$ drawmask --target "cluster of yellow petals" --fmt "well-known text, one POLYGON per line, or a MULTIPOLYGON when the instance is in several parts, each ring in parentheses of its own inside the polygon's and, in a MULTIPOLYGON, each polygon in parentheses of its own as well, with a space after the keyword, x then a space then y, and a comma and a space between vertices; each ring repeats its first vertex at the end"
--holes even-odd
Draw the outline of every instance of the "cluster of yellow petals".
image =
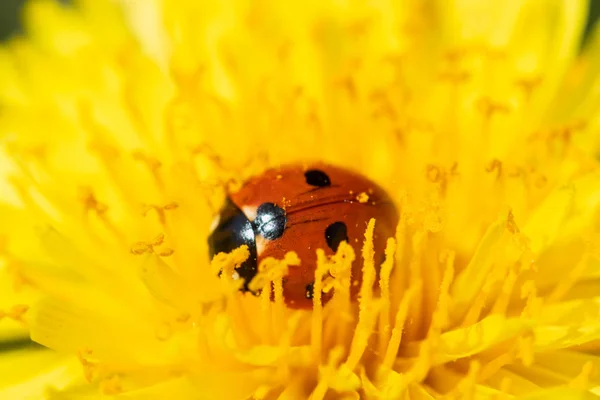
POLYGON ((305 399, 428 399, 595 398, 600 395, 600 168, 600 35, 594 33, 580 50, 588 3, 582 0, 509 1, 441 0, 307 1, 77 0, 73 6, 50 0, 31 0, 25 9, 26 34, 0 47, 0 377, 0 398, 76 398, 305 399), (318 249, 313 311, 286 309, 280 283, 287 272, 306 263, 292 251, 282 260, 264 259, 252 286, 274 285, 275 298, 239 293, 234 269, 249 256, 245 246, 209 261, 207 243, 211 223, 228 190, 234 190, 248 177, 280 163, 324 161, 363 173, 386 189, 402 214, 395 238, 388 238, 384 264, 377 265, 372 242, 375 219, 367 225, 361 255, 344 243, 333 258, 318 249), (358 301, 349 300, 351 263, 363 258, 363 283, 358 301), (334 290, 333 300, 323 306, 320 293, 334 290))

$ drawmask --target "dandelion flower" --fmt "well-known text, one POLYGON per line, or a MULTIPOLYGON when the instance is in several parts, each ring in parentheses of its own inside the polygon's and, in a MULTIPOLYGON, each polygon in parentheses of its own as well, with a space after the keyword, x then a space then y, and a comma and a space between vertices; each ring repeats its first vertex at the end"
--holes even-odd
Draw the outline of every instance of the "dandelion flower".
MULTIPOLYGON (((31 0, 25 10, 25 33, 0 47, 0 200, 0 341, 0 398, 103 398, 279 399, 594 398, 600 395, 600 169, 598 163, 600 36, 595 34, 580 48, 588 4, 584 0, 510 1, 241 1, 77 0, 73 6, 50 0, 31 0), (280 300, 241 293, 222 271, 232 272, 248 255, 244 246, 209 261, 207 240, 212 222, 228 192, 271 166, 315 160, 360 172, 386 190, 401 213, 396 235, 388 240, 383 265, 373 253, 373 223, 366 227, 361 253, 341 244, 333 258, 314 249, 318 272, 329 272, 342 289, 352 262, 364 262, 364 282, 380 272, 375 291, 366 288, 354 302, 320 304, 316 295, 313 310, 289 310, 280 300)), ((283 260, 269 260, 274 273, 264 278, 278 284, 287 270, 306 262, 289 253, 283 260)))

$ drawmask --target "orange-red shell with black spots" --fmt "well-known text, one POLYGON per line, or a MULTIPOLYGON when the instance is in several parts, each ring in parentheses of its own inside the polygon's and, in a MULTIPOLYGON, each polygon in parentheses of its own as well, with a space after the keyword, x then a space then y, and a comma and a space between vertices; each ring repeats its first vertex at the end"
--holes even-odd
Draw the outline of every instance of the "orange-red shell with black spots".
MULTIPOLYGON (((262 259, 270 256, 281 260, 289 250, 297 252, 302 264, 297 267, 290 267, 288 275, 283 278, 283 293, 286 304, 291 308, 312 308, 313 287, 316 267, 316 250, 321 248, 329 255, 333 255, 342 241, 347 241, 353 248, 357 256, 352 268, 351 297, 355 298, 360 288, 362 264, 361 251, 364 240, 364 232, 370 219, 375 217, 374 245, 376 257, 375 262, 377 269, 383 260, 387 238, 394 236, 399 215, 393 203, 383 189, 368 179, 356 173, 326 164, 315 164, 307 166, 292 165, 271 169, 247 181, 238 192, 229 195, 209 238, 211 257, 218 253, 231 251, 242 245, 248 245, 250 256, 236 271, 236 278, 244 279, 243 291, 249 291, 248 285, 257 272, 257 267, 262 259)), ((322 295, 323 303, 331 298, 332 292, 322 295)))

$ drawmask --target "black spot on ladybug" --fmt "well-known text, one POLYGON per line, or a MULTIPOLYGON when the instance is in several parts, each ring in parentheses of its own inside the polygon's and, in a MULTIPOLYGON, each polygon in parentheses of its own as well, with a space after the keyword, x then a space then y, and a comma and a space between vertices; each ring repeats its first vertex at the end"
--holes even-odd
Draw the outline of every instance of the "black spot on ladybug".
POLYGON ((253 223, 256 233, 261 235, 268 240, 275 240, 283 235, 286 225, 287 220, 285 210, 273 203, 263 203, 258 208, 256 217, 253 223))
POLYGON ((305 297, 308 299, 312 299, 314 294, 314 282, 307 285, 306 284, 306 288, 305 297))
POLYGON ((211 259, 217 254, 222 252, 227 253, 232 251, 243 245, 247 245, 250 254, 247 260, 242 263, 236 270, 239 278, 244 279, 244 285, 241 291, 248 291, 248 285, 257 272, 257 252, 255 238, 255 233, 251 223, 240 209, 228 198, 220 212, 220 222, 208 238, 209 250, 209 254, 211 259))
POLYGON ((337 251, 339 244, 343 241, 349 241, 347 233, 347 228, 345 223, 339 221, 333 223, 326 228, 325 233, 325 237, 328 245, 333 251, 337 251))
POLYGON ((321 170, 313 169, 314 170, 309 170, 304 173, 306 180, 307 184, 318 187, 326 187, 331 185, 331 182, 327 174, 321 170))

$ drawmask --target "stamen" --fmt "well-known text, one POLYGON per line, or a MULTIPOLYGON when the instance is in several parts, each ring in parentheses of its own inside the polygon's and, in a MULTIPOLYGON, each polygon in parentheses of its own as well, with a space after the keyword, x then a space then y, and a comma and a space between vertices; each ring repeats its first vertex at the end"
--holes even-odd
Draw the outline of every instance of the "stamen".
POLYGON ((335 347, 330 351, 327 364, 324 366, 319 367, 319 380, 317 385, 309 397, 309 400, 322 400, 325 396, 330 386, 330 382, 334 379, 336 372, 337 368, 336 367, 339 363, 342 357, 343 353, 343 348, 339 347, 335 347))
POLYGON ((545 303, 552 303, 560 301, 578 281, 579 281, 589 264, 589 260, 590 256, 587 252, 582 257, 580 261, 576 264, 574 268, 570 269, 566 276, 559 280, 556 285, 552 291, 549 295, 545 296, 545 303))
POLYGON ((136 57, 136 53, 130 48, 133 47, 128 45, 118 54, 117 61, 123 76, 121 93, 124 106, 130 121, 134 124, 134 132, 139 134, 140 139, 148 143, 154 144, 151 131, 145 117, 139 102, 135 95, 136 91, 136 75, 141 68, 149 69, 150 67, 143 64, 140 59, 136 57))
POLYGON ((103 216, 106 212, 108 210, 108 206, 98 201, 90 188, 82 188, 82 200, 84 204, 85 210, 87 212, 92 211, 96 212, 99 216, 103 216))
POLYGON ((4 318, 8 318, 15 321, 25 324, 24 316, 29 309, 29 306, 24 304, 18 304, 13 306, 7 311, 0 309, 0 321, 4 318))
POLYGON ((388 119, 393 122, 396 122, 398 119, 398 112, 395 108, 393 103, 388 94, 382 91, 374 91, 370 96, 370 100, 372 101, 374 106, 374 110, 371 115, 373 119, 377 119, 383 117, 388 119))
MULTIPOLYGON (((413 234, 412 241, 412 252, 408 270, 408 287, 417 284, 424 288, 425 284, 423 277, 423 269, 422 262, 425 245, 424 244, 429 234, 426 230, 421 229, 413 234)), ((420 295, 415 297, 409 306, 410 308, 409 315, 414 316, 411 324, 406 327, 404 334, 407 340, 420 340, 424 335, 425 322, 429 323, 431 321, 425 321, 420 317, 424 307, 424 296, 422 291, 420 295)))
POLYGON ((464 318, 460 327, 465 328, 470 326, 474 324, 479 321, 482 311, 485 305, 485 302, 489 295, 492 285, 496 282, 496 278, 492 273, 486 277, 485 282, 483 286, 477 295, 468 309, 467 313, 464 318))
POLYGON ((243 284, 243 279, 234 280, 233 277, 236 268, 248 259, 250 253, 247 245, 243 245, 228 253, 219 253, 212 258, 210 270, 216 275, 220 272, 220 280, 233 291, 237 291, 243 284))
POLYGON ((290 266, 300 266, 300 260, 295 252, 287 252, 283 260, 278 260, 272 257, 262 260, 258 268, 258 273, 252 280, 249 285, 249 290, 254 291, 261 290, 261 306, 267 327, 270 325, 271 319, 268 315, 270 308, 267 304, 266 299, 270 300, 272 293, 270 289, 272 287, 274 298, 274 317, 272 335, 268 335, 276 338, 280 338, 286 322, 285 315, 285 306, 283 294, 283 278, 288 274, 290 266))
POLYGON ((454 266, 455 254, 453 251, 449 251, 446 255, 446 265, 440 286, 440 293, 438 299, 437 305, 434 311, 430 328, 430 331, 441 331, 449 325, 450 321, 449 309, 450 307, 450 287, 454 278, 454 266))
POLYGON ((510 298, 512 293, 518 276, 516 272, 512 270, 510 270, 502 285, 502 288, 500 292, 497 296, 493 306, 490 313, 491 315, 498 314, 505 315, 507 311, 510 302, 510 298))
MULTIPOLYGON (((299 265, 300 261, 296 253, 292 251, 287 253, 286 254, 283 260, 279 260, 273 257, 268 257, 262 260, 258 268, 258 272, 249 284, 249 290, 255 292, 262 291, 271 283, 272 283, 278 279, 280 279, 288 274, 288 266, 294 265, 295 266, 299 265)), ((280 301, 284 301, 282 297, 280 301)))
POLYGON ((521 298, 526 299, 526 303, 520 315, 524 318, 531 318, 538 314, 543 303, 543 299, 537 296, 537 287, 534 280, 530 280, 523 283, 521 290, 521 298))
POLYGON ((227 299, 227 310, 233 326, 231 330, 235 338, 236 343, 242 348, 246 348, 256 342, 254 332, 250 331, 247 327, 254 325, 249 321, 250 315, 244 311, 240 296, 240 290, 244 283, 244 279, 238 277, 235 269, 247 260, 250 255, 249 249, 247 245, 243 245, 228 253, 219 253, 214 256, 211 262, 211 271, 216 275, 220 272, 221 289, 227 299))
POLYGON ((8 251, 8 239, 4 236, 0 235, 0 267, 4 266, 10 277, 12 281, 12 287, 15 292, 19 292, 26 285, 31 285, 31 284, 21 271, 21 267, 19 263, 8 251))
POLYGON ((442 72, 438 75, 438 80, 451 83, 455 88, 465 83, 472 77, 471 73, 465 70, 457 69, 455 70, 449 69, 442 72))
POLYGON ((523 364, 527 367, 533 366, 534 358, 534 338, 531 333, 518 337, 518 358, 522 360, 523 364))
POLYGON ((155 212, 159 220, 159 222, 164 228, 166 225, 166 211, 175 210, 180 206, 176 202, 172 202, 161 206, 159 205, 143 205, 142 210, 142 215, 145 216, 151 211, 155 212))
POLYGON ((318 106, 314 100, 308 102, 308 112, 306 118, 306 129, 313 134, 319 134, 323 132, 323 125, 322 118, 319 114, 318 106))
POLYGON ((506 104, 493 100, 487 97, 483 97, 478 100, 476 104, 476 109, 482 114, 484 119, 483 124, 483 128, 482 130, 484 134, 488 134, 491 124, 493 116, 500 114, 507 114, 511 111, 510 107, 506 104))
POLYGON ((109 138, 113 136, 107 129, 100 125, 94 118, 90 104, 85 102, 80 102, 78 105, 79 116, 82 126, 91 136, 88 147, 91 153, 95 153, 105 168, 108 174, 126 200, 129 206, 137 204, 136 194, 133 190, 132 180, 127 174, 123 174, 123 162, 126 162, 120 158, 121 152, 116 146, 109 142, 109 138))
POLYGON ((322 295, 323 284, 322 279, 328 269, 327 259, 323 249, 317 249, 317 267, 315 273, 315 279, 313 289, 313 311, 311 317, 311 345, 313 352, 313 356, 316 363, 320 363, 321 359, 322 345, 323 314, 322 295))
POLYGON ((514 355, 514 351, 509 351, 509 352, 502 354, 495 358, 487 362, 481 369, 479 376, 479 380, 486 382, 485 381, 496 373, 504 366, 509 364, 513 362, 515 357, 514 355))
MULTIPOLYGON (((264 170, 269 164, 269 155, 262 151, 253 157, 247 159, 236 165, 231 163, 231 160, 225 160, 218 152, 214 150, 212 146, 206 143, 202 143, 192 148, 191 153, 192 157, 202 156, 208 160, 210 166, 216 170, 212 175, 216 175, 217 183, 212 185, 213 187, 223 187, 227 188, 231 191, 237 191, 246 178, 264 170)), ((211 184, 205 182, 201 183, 211 189, 211 184)), ((197 177, 202 181, 206 178, 197 177)))
POLYGON ((216 152, 211 146, 205 143, 203 143, 196 146, 190 151, 193 156, 201 155, 205 157, 213 163, 217 168, 223 172, 227 171, 228 168, 226 168, 225 163, 221 155, 216 152))
POLYGON ((362 357, 367 347, 369 338, 373 331, 380 309, 380 302, 373 302, 363 314, 359 316, 359 320, 355 330, 354 336, 351 343, 350 350, 347 360, 344 364, 345 368, 351 371, 355 369, 362 357))
POLYGON ((585 362, 580 373, 580 374, 570 381, 568 385, 571 388, 583 390, 589 389, 590 383, 591 378, 597 373, 597 367, 592 360, 585 362))
POLYGON ((103 379, 100 383, 100 391, 105 395, 112 396, 120 394, 123 390, 121 380, 118 374, 114 374, 107 378, 103 379))
POLYGON ((392 270, 395 264, 394 259, 396 248, 396 241, 392 238, 388 238, 385 251, 385 260, 381 267, 379 284, 381 293, 382 305, 379 322, 379 349, 380 357, 383 357, 385 350, 388 345, 389 337, 391 328, 390 323, 390 278, 392 270))
POLYGON ((83 367, 85 380, 91 383, 97 370, 100 361, 92 357, 93 353, 91 349, 87 348, 79 351, 78 354, 78 358, 83 367))
POLYGON ((206 75, 207 66, 203 65, 197 65, 193 71, 185 71, 171 69, 171 76, 177 88, 172 100, 167 103, 164 116, 165 126, 165 135, 168 143, 174 147, 179 144, 176 138, 181 138, 190 137, 190 132, 194 130, 198 118, 194 111, 202 110, 206 109, 199 98, 201 82, 206 75))
POLYGON ((409 377, 405 382, 415 381, 419 382, 426 378, 431 366, 433 355, 440 339, 440 335, 436 332, 432 333, 421 343, 420 352, 415 362, 410 369, 406 372, 406 376, 409 377))
POLYGON ((515 81, 515 85, 523 92, 524 96, 524 103, 526 104, 530 102, 532 96, 534 91, 542 82, 542 77, 534 77, 532 78, 522 78, 515 81))
POLYGON ((367 396, 374 399, 382 398, 382 393, 373 383, 369 378, 363 365, 359 366, 359 375, 362 385, 362 389, 367 396))
MULTIPOLYGON (((192 113, 193 106, 194 101, 190 99, 192 95, 182 91, 174 96, 165 106, 164 117, 165 125, 164 123, 165 138, 167 143, 174 147, 178 144, 176 138, 181 137, 187 137, 189 131, 193 130, 195 121, 193 120, 192 113)), ((189 86, 190 88, 196 86, 189 86)))
POLYGON ((496 173, 496 178, 499 179, 502 175, 502 163, 501 161, 497 159, 493 159, 488 165, 486 168, 486 172, 490 173, 495 171, 496 173))
POLYGON ((174 249, 166 248, 157 252, 155 248, 160 246, 164 243, 165 235, 161 233, 154 240, 150 242, 146 242, 142 241, 134 243, 130 248, 130 252, 135 255, 139 255, 148 254, 154 253, 162 257, 166 257, 170 256, 174 253, 174 249))
POLYGON ((406 291, 401 301, 396 314, 394 325, 384 358, 381 364, 382 370, 391 370, 393 365, 401 343, 403 331, 408 314, 410 305, 417 296, 418 296, 422 289, 422 283, 420 281, 412 284, 408 291, 406 291))
POLYGON ((513 381, 514 380, 509 377, 504 377, 501 382, 500 385, 500 391, 508 394, 512 392, 513 381))
POLYGON ((334 82, 334 85, 343 89, 347 94, 349 99, 353 101, 357 100, 357 89, 355 81, 351 75, 349 75, 340 79, 336 82, 334 82))
MULTIPOLYGON (((399 219, 395 234, 396 250, 394 260, 395 265, 404 265, 406 252, 405 250, 407 238, 407 224, 406 197, 403 197, 400 205, 402 212, 399 219)), ((390 287, 394 287, 395 291, 390 291, 390 301, 391 307, 390 311, 393 315, 397 310, 398 304, 400 304, 400 295, 405 289, 407 285, 407 272, 405 268, 395 268, 390 278, 390 287)))
POLYGON ((273 331, 271 314, 272 308, 271 298, 272 294, 271 290, 266 289, 268 282, 261 277, 259 282, 255 276, 249 285, 249 289, 255 292, 260 289, 260 306, 262 322, 259 326, 262 328, 262 335, 267 343, 271 343, 273 339, 272 336, 273 331))
POLYGON ((432 164, 428 164, 426 167, 426 176, 427 180, 438 185, 439 187, 440 194, 445 195, 451 177, 458 175, 457 170, 458 164, 455 162, 450 169, 436 165, 432 164))
POLYGON ((375 256, 373 239, 375 224, 375 219, 371 218, 368 223, 367 228, 364 235, 365 239, 362 251, 363 262, 362 273, 362 283, 359 295, 360 305, 361 309, 368 306, 372 298, 374 280, 375 282, 376 272, 374 262, 374 256, 375 256))
POLYGON ((339 246, 335 254, 330 258, 329 271, 330 276, 325 278, 323 282, 323 292, 326 293, 333 289, 333 296, 330 302, 332 304, 331 309, 335 309, 335 316, 329 319, 324 335, 324 341, 327 343, 347 343, 348 337, 354 329, 354 316, 351 310, 351 300, 352 264, 355 259, 355 254, 353 248, 346 241, 342 241, 339 246))
POLYGON ((473 360, 470 364, 469 369, 467 374, 455 388, 452 392, 461 399, 468 400, 473 400, 475 393, 475 386, 477 382, 481 368, 481 363, 477 360, 473 360))
POLYGON ((506 227, 510 233, 514 234, 518 234, 520 231, 515 221, 514 215, 512 211, 513 210, 509 210, 506 222, 506 227))
POLYGON ((164 183, 160 175, 160 168, 162 167, 162 163, 156 158, 145 154, 139 150, 135 150, 132 154, 134 160, 139 161, 148 168, 158 188, 162 191, 164 191, 164 183))
POLYGON ((355 333, 351 345, 349 354, 345 365, 351 372, 356 367, 362 356, 366 348, 370 334, 371 334, 376 321, 376 318, 380 310, 379 302, 373 302, 373 286, 375 281, 376 273, 374 262, 374 246, 373 239, 375 224, 375 219, 371 218, 367 226, 365 233, 365 239, 362 251, 363 262, 362 273, 362 283, 359 294, 359 312, 358 323, 355 329, 355 333))
MULTIPOLYGON (((93 192, 90 188, 82 188, 82 193, 81 198, 84 205, 84 209, 85 217, 88 217, 90 212, 94 213, 106 227, 112 233, 117 237, 124 240, 124 236, 123 235, 110 220, 107 214, 109 207, 105 204, 98 201, 93 192)), ((88 222, 87 218, 84 222, 88 222)))
POLYGON ((268 385, 260 385, 255 391, 252 396, 252 400, 262 400, 266 398, 273 388, 272 386, 268 385))

